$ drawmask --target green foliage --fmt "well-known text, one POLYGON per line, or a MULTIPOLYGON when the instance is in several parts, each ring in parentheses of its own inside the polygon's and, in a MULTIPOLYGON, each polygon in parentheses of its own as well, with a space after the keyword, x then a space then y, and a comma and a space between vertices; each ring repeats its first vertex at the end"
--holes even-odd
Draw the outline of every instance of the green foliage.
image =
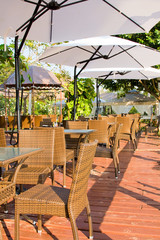
POLYGON ((129 114, 132 114, 139 113, 135 107, 133 106, 129 112, 129 114))
POLYGON ((5 106, 6 104, 7 114, 8 115, 13 115, 15 111, 15 98, 9 98, 11 99, 6 98, 5 100, 5 96, 1 95, 0 96, 0 115, 5 115, 5 106))
MULTIPOLYGON (((104 88, 109 90, 112 91, 120 91, 119 96, 122 95, 122 96, 130 90, 135 89, 139 91, 143 91, 147 93, 149 93, 153 96, 158 100, 160 101, 160 91, 158 91, 158 80, 156 79, 151 80, 153 81, 142 80, 142 81, 134 80, 128 79, 130 80, 117 80, 113 79, 115 80, 108 80, 106 81, 102 84, 104 88)), ((117 37, 119 37, 137 42, 153 48, 159 50, 160 50, 160 21, 154 28, 153 27, 149 33, 131 34, 120 35, 117 37)), ((156 68, 160 68, 160 65, 157 65, 156 68)))
MULTIPOLYGON (((89 116, 93 108, 92 99, 93 101, 96 95, 94 89, 94 84, 92 80, 90 79, 78 79, 77 82, 77 92, 78 96, 76 102, 76 119, 80 116, 82 115, 87 117, 88 116, 89 116)), ((68 91, 66 92, 65 96, 68 100, 66 106, 63 110, 64 119, 73 119, 74 98, 74 81, 71 81, 68 87, 68 91)))
POLYGON ((13 50, 8 46, 6 46, 6 52, 4 49, 4 44, 1 44, 0 47, 0 84, 2 84, 9 76, 14 70, 14 61, 13 50))

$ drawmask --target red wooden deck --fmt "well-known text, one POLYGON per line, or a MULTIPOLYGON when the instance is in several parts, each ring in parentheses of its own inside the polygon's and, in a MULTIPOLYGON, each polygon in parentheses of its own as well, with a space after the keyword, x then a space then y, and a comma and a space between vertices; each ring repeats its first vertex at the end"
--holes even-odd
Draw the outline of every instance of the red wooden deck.
MULTIPOLYGON (((121 141, 119 154, 121 171, 118 180, 115 180, 113 163, 109 159, 99 158, 94 159, 93 169, 89 181, 88 194, 91 208, 95 240, 160 240, 160 183, 160 140, 157 136, 151 135, 146 139, 144 137, 144 133, 138 139, 138 148, 134 153, 132 149, 132 143, 129 144, 126 142, 121 141)), ((36 231, 37 229, 32 226, 32 225, 22 218, 20 222, 20 239, 23 240, 37 239, 50 240, 69 240, 73 239, 71 230, 70 223, 67 219, 49 216, 44 216, 42 233, 40 236, 36 231)), ((4 239, 10 240, 14 240, 14 201, 12 201, 8 204, 9 214, 3 214, 3 208, 0 209, 3 228, 2 230, 4 239)), ((79 239, 88 239, 88 228, 87 219, 84 212, 77 218, 77 223, 79 231, 79 239)), ((62 173, 58 171, 55 171, 56 186, 62 183, 62 173)), ((67 187, 69 187, 72 179, 67 175, 67 187)), ((45 184, 50 184, 50 179, 48 179, 45 184)), ((31 217, 36 220, 36 215, 31 217)))

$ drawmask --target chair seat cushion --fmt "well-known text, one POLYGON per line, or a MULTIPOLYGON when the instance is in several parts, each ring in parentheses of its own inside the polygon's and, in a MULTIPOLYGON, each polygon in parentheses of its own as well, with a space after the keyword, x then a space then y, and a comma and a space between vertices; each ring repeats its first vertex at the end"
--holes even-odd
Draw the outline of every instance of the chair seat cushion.
MULTIPOLYGON (((24 164, 19 171, 18 176, 17 174, 16 184, 33 184, 44 183, 48 175, 51 171, 52 170, 48 167, 30 167, 24 164)), ((9 181, 7 180, 11 181, 14 173, 15 171, 15 169, 9 169, 9 170, 4 172, 3 177, 4 180, 9 181)))
POLYGON ((97 146, 96 150, 95 157, 101 157, 108 158, 112 158, 112 149, 111 148, 107 148, 103 146, 97 146))
POLYGON ((35 186, 15 197, 15 202, 17 210, 17 212, 19 208, 22 214, 26 214, 33 213, 33 206, 34 208, 34 214, 43 214, 61 216, 63 215, 65 218, 66 214, 66 208, 68 200, 69 193, 69 189, 56 187, 48 185, 43 184, 39 184, 35 186))

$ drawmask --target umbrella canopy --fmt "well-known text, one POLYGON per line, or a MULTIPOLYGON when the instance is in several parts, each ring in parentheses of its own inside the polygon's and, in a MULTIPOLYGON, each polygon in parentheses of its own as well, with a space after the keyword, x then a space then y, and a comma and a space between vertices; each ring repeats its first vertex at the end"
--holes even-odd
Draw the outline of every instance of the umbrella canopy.
POLYGON ((104 79, 135 79, 140 80, 138 79, 149 80, 155 78, 160 78, 160 70, 153 68, 149 67, 151 68, 101 68, 89 69, 85 69, 79 76, 79 77, 104 79))
POLYGON ((25 27, 29 25, 29 20, 34 23, 28 34, 28 39, 40 41, 42 42, 72 40, 89 37, 118 34, 148 32, 154 25, 160 21, 160 16, 159 12, 160 6, 160 1, 154 0, 103 0, 56 0, 58 1, 50 0, 0 0, 1 5, 0 12, 0 35, 3 36, 7 35, 11 36, 15 36, 15 33, 21 37, 25 27))
MULTIPOLYGON (((149 67, 151 68, 100 68, 90 69, 86 69, 83 71, 82 72, 79 77, 90 78, 95 78, 97 79, 96 83, 97 99, 97 113, 98 115, 99 107, 99 88, 104 81, 110 79, 123 79, 132 80, 134 79, 141 80, 139 79, 148 80, 155 78, 159 78, 160 76, 160 70, 153 68, 149 67)), ((144 96, 143 100, 145 98, 144 96)))
POLYGON ((49 48, 40 56, 39 60, 57 64, 59 64, 71 66, 75 66, 74 73, 74 78, 75 82, 74 89, 74 118, 75 120, 76 108, 75 110, 76 98, 76 82, 77 78, 80 74, 85 68, 93 68, 97 67, 102 68, 110 67, 119 68, 140 68, 149 67, 160 63, 160 52, 140 44, 124 39, 108 36, 103 37, 98 37, 72 41, 58 45, 54 45, 53 47, 49 48), (77 71, 77 67, 79 67, 78 73, 77 71))
MULTIPOLYGON (((22 73, 24 80, 23 84, 22 82, 22 87, 24 87, 26 89, 30 89, 34 87, 34 88, 39 89, 58 88, 62 87, 61 86, 61 84, 57 77, 51 72, 41 67, 35 66, 29 66, 29 69, 26 71, 28 72, 24 71, 22 73), (30 79, 31 76, 31 81, 30 79)), ((7 80, 1 87, 4 85, 8 88, 12 88, 13 86, 15 89, 15 73, 12 73, 7 80)))
POLYGON ((76 66, 80 68, 85 68, 87 65, 87 68, 107 68, 112 67, 118 68, 125 67, 132 68, 149 67, 160 63, 160 52, 154 49, 145 46, 135 42, 117 37, 106 36, 104 37, 98 37, 78 40, 72 41, 58 45, 55 45, 47 49, 39 58, 40 61, 70 66, 76 66))

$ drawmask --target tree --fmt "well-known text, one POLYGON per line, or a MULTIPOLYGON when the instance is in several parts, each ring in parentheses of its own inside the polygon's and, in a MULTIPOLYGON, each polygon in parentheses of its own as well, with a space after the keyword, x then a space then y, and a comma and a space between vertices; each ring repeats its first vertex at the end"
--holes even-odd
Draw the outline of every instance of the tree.
POLYGON ((9 76, 14 70, 14 60, 13 51, 11 47, 7 46, 6 45, 6 50, 3 49, 5 48, 4 44, 1 44, 0 47, 0 84, 2 84, 9 76))
MULTIPOLYGON (((84 115, 82 116, 89 116, 91 112, 93 107, 92 100, 94 100, 95 96, 96 96, 94 88, 94 82, 90 79, 77 79, 77 92, 78 96, 76 102, 76 118, 77 120, 78 116, 84 115)), ((74 100, 74 81, 71 81, 68 85, 68 91, 66 91, 65 96, 67 99, 66 107, 63 110, 64 119, 66 119, 73 120, 73 116, 74 100)))
MULTIPOLYGON (((121 93, 121 95, 123 95, 130 90, 135 89, 135 87, 138 91, 142 91, 142 90, 147 93, 149 93, 159 101, 160 101, 160 91, 158 85, 158 79, 152 79, 151 81, 145 80, 138 80, 140 81, 134 80, 107 80, 102 84, 104 88, 108 89, 111 91, 120 91, 121 93)), ((119 35, 118 37, 124 38, 136 42, 140 43, 158 50, 160 50, 160 21, 154 28, 153 27, 149 33, 131 34, 119 35)), ((160 65, 157 65, 156 68, 160 68, 160 65)))

